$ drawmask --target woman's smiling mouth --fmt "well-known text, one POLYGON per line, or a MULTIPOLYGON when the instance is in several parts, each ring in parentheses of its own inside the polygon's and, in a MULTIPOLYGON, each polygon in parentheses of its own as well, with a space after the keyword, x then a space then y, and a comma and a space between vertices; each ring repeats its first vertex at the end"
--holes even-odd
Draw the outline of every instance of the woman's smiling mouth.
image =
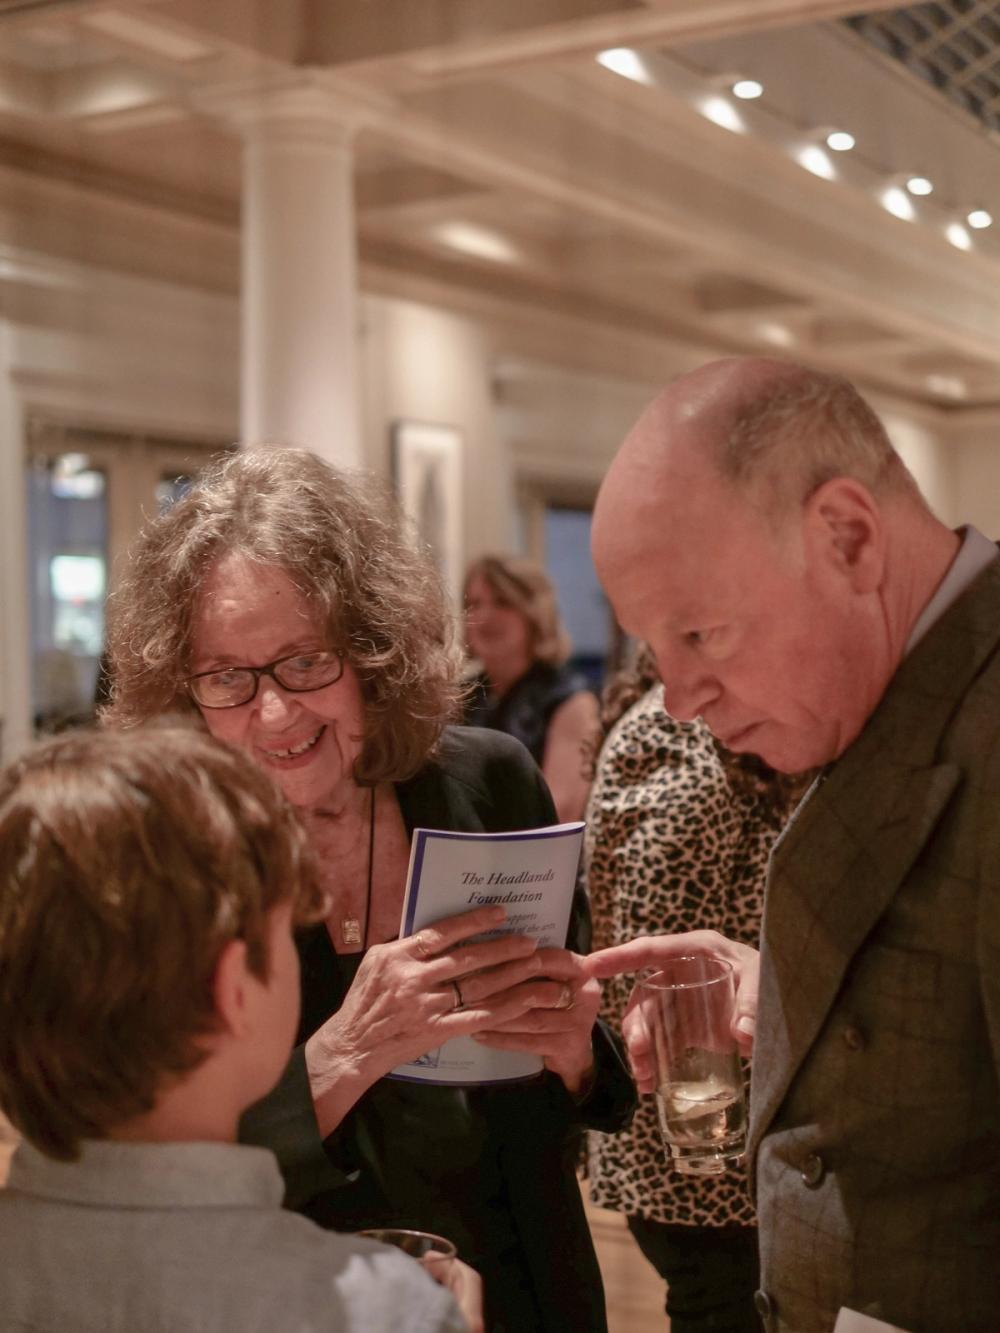
POLYGON ((325 732, 326 727, 322 726, 314 734, 303 741, 293 746, 279 750, 270 749, 258 743, 257 749, 270 760, 284 761, 300 757, 312 750, 325 732))

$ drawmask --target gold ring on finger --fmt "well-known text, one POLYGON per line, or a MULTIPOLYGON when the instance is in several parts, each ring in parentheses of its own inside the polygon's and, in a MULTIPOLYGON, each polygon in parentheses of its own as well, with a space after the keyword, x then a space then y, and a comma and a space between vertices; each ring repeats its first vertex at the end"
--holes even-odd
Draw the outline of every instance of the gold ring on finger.
POLYGON ((557 1009, 567 1011, 573 1009, 575 1002, 575 994, 572 986, 568 983, 563 983, 560 993, 559 999, 556 1006, 557 1009))
POLYGON ((465 1009, 465 1004, 460 987, 456 980, 451 980, 449 983, 453 989, 455 998, 455 1002, 452 1007, 452 1012, 457 1012, 465 1009))
POLYGON ((431 952, 427 944, 426 938, 422 932, 418 932, 413 938, 414 945, 422 958, 427 959, 431 957, 431 952))

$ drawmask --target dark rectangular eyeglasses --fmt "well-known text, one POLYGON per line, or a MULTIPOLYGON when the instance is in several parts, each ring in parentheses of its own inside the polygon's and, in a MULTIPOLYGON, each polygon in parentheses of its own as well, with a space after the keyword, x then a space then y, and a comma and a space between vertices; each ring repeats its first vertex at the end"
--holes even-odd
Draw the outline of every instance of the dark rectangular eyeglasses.
POLYGON ((237 707, 249 702, 256 696, 261 676, 269 676, 284 690, 294 693, 304 693, 314 691, 337 682, 343 674, 344 662, 341 654, 331 651, 293 654, 260 666, 227 667, 196 674, 184 680, 185 688, 200 707, 213 709, 237 707))

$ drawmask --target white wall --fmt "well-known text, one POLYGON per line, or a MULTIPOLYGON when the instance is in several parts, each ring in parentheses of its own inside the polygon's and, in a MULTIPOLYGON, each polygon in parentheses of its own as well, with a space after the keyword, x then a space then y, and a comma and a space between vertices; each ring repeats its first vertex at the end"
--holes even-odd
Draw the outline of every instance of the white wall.
POLYGON ((1000 414, 993 414, 992 419, 986 417, 955 429, 956 483, 957 507, 960 521, 972 523, 991 539, 1000 539, 1000 414))
POLYGON ((383 296, 367 296, 363 303, 362 361, 364 382, 365 452, 370 467, 390 472, 390 432, 394 421, 411 420, 457 427, 463 436, 464 559, 486 548, 507 549, 513 538, 512 493, 509 461, 498 439, 493 397, 491 344, 487 331, 470 317, 425 304, 383 296))
POLYGON ((872 395, 871 404, 879 412, 891 440, 936 515, 951 527, 963 521, 958 496, 958 467, 960 451, 953 441, 946 421, 942 413, 929 413, 883 402, 872 395))
MULTIPOLYGON (((510 451, 519 479, 555 483, 576 479, 596 486, 629 428, 662 384, 654 382, 636 382, 560 368, 557 364, 502 363, 498 371, 497 429, 506 448, 510 451)), ((670 374, 664 366, 664 383, 670 374)))

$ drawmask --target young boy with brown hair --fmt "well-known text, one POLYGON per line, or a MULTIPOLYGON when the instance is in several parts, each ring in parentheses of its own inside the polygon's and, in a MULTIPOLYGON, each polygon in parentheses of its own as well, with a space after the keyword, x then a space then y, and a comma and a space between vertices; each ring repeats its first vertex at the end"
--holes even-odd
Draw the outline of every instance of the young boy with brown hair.
POLYGON ((0 1106, 23 1136, 0 1199, 0 1331, 137 1333, 141 1330, 236 1331, 465 1333, 467 1326, 449 1294, 402 1254, 365 1240, 333 1234, 281 1209, 282 1181, 271 1153, 235 1143, 239 1115, 276 1083, 289 1055, 298 1017, 298 966, 291 925, 318 913, 322 905, 306 840, 294 814, 268 779, 246 756, 187 727, 163 726, 134 732, 73 732, 39 747, 0 774, 0 1106))

